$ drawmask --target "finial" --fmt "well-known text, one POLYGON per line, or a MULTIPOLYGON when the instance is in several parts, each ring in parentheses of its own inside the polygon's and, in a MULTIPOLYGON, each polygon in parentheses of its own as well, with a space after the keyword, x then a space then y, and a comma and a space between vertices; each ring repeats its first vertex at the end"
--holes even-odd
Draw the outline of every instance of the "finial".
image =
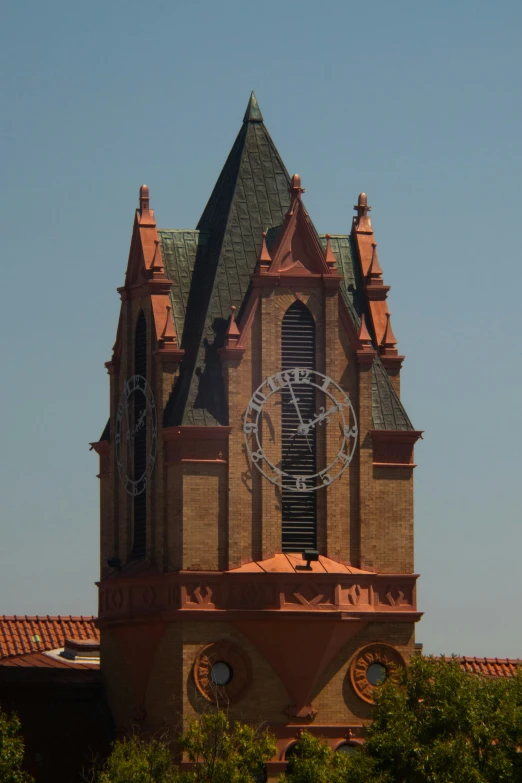
POLYGON ((171 305, 166 305, 166 319, 164 328, 160 339, 174 341, 176 336, 172 326, 172 320, 170 315, 171 309, 171 305))
POLYGON ((396 348, 397 340, 394 335, 391 324, 391 317, 389 312, 385 313, 387 321, 386 326, 380 345, 381 354, 385 356, 393 355, 397 355, 398 352, 396 348))
POLYGON ((325 261, 329 269, 332 270, 334 269, 336 263, 336 259, 331 247, 330 241, 331 237, 330 233, 325 235, 326 240, 325 261))
POLYGON ((252 91, 243 120, 244 123, 253 122, 263 122, 263 117, 260 109, 255 95, 253 91, 252 91))
POLYGON ((269 253, 267 248, 266 241, 267 232, 263 230, 262 235, 262 243, 258 260, 258 266, 257 271, 264 273, 267 271, 271 264, 272 260, 269 253))
POLYGON ((358 214, 358 217, 366 217, 371 208, 368 204, 367 199, 367 195, 363 192, 359 194, 358 200, 358 204, 354 206, 354 210, 356 210, 358 214))
POLYGON ((358 339, 363 346, 363 349, 366 350, 371 349, 372 345, 371 337, 367 328, 366 323, 365 315, 366 314, 362 313, 358 335, 358 339))
POLYGON ((376 249, 378 244, 374 242, 372 244, 372 256, 370 264, 367 275, 369 282, 375 284, 382 284, 382 278, 383 272, 380 266, 376 249))
POLYGON ((155 245, 154 254, 151 262, 150 269, 155 271, 159 271, 163 272, 164 270, 161 257, 160 241, 157 239, 153 241, 155 245))
POLYGON ((235 319, 235 314, 236 308, 233 304, 230 308, 231 313, 228 325, 225 336, 225 347, 229 348, 236 345, 238 341, 240 336, 240 332, 237 326, 235 319))
POLYGON ((301 178, 299 174, 294 174, 292 178, 290 191, 293 198, 300 198, 301 193, 305 192, 305 189, 301 187, 301 178))
POLYGON ((144 210, 149 210, 149 189, 147 185, 143 184, 140 188, 140 211, 142 214, 144 210))

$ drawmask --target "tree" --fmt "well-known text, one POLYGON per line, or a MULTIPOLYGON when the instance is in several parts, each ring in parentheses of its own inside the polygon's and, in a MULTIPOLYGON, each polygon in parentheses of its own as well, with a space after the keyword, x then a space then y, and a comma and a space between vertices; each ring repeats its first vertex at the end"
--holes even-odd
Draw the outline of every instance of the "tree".
POLYGON ((276 750, 275 739, 267 732, 258 732, 254 728, 238 722, 231 723, 223 711, 210 713, 190 722, 187 731, 179 737, 175 744, 194 767, 190 770, 181 771, 173 759, 171 747, 167 741, 162 739, 148 740, 135 736, 115 742, 111 753, 101 770, 94 775, 95 783, 255 783, 257 777, 263 770, 265 763, 272 758, 276 750))
POLYGON ((322 783, 327 780, 337 783, 508 783, 522 783, 522 671, 512 678, 487 678, 465 673, 456 660, 438 660, 415 656, 396 684, 389 680, 377 689, 372 720, 363 748, 342 761, 305 733, 298 742, 286 774, 286 783, 322 783), (331 772, 322 774, 321 765, 331 772))
POLYGON ((20 733, 20 722, 16 714, 7 714, 0 707, 0 781, 3 783, 31 783, 32 779, 22 768, 24 753, 24 743, 20 733))
POLYGON ((179 745, 187 757, 196 767, 182 777, 183 783, 254 783, 266 764, 276 753, 275 739, 267 731, 260 733, 250 726, 236 722, 231 724, 223 711, 209 713, 190 723, 187 731, 179 740, 179 745))

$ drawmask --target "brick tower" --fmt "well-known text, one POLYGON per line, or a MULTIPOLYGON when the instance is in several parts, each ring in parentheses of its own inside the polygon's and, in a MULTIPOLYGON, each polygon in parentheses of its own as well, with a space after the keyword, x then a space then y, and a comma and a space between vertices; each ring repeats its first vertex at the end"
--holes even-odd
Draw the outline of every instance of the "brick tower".
POLYGON ((402 357, 397 353, 366 195, 361 193, 349 235, 318 234, 304 205, 299 175, 290 178, 265 125, 253 93, 237 138, 195 230, 158 229, 146 186, 142 186, 134 224, 113 357, 107 365, 110 378, 110 419, 100 441, 93 445, 100 457, 101 515, 101 566, 99 615, 102 665, 116 726, 122 731, 137 721, 148 731, 175 725, 217 702, 242 721, 267 723, 278 738, 278 756, 269 765, 269 777, 284 767, 285 754, 303 725, 344 749, 362 740, 371 711, 372 691, 383 677, 392 677, 413 652, 417 612, 413 558, 413 447, 421 432, 414 430, 399 398, 402 357))

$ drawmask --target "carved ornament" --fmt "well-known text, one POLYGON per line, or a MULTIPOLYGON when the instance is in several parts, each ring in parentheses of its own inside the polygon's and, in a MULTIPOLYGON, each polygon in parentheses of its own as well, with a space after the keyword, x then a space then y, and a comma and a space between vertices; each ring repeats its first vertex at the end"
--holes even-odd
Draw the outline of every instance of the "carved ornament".
POLYGON ((404 668, 405 664, 403 657, 394 647, 383 643, 372 643, 358 650, 353 657, 350 666, 350 679, 354 690, 359 697, 368 703, 373 704, 373 694, 377 685, 373 685, 368 677, 368 669, 375 664, 380 664, 386 671, 386 679, 390 678, 396 683, 399 678, 399 669, 404 668))

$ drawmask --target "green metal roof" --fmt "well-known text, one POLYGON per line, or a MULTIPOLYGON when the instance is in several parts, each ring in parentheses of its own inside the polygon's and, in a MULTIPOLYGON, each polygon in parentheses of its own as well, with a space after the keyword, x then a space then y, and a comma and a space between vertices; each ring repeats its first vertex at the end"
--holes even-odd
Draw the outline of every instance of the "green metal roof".
MULTIPOLYGON (((240 311, 246 296, 259 254, 262 231, 268 230, 267 244, 271 246, 282 224, 290 203, 290 177, 265 126, 256 98, 252 92, 241 128, 200 220, 196 230, 162 229, 158 231, 167 275, 174 283, 171 296, 175 329, 185 354, 180 370, 180 376, 165 410, 164 426, 185 425, 227 425, 228 414, 221 363, 217 350, 222 346, 232 304, 240 311)), ((355 242, 350 235, 332 235, 330 242, 342 277, 341 293, 354 323, 358 329, 361 315, 367 308, 355 242)), ((378 357, 373 366, 373 426, 377 429, 414 429, 378 357)), ((325 247, 325 235, 318 237, 325 247)))

